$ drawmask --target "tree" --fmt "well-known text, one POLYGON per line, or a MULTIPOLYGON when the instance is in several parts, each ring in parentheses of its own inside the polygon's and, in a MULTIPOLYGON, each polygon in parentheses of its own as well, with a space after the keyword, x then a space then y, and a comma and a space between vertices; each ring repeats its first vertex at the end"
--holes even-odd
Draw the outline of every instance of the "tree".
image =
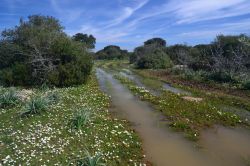
POLYGON ((171 60, 173 60, 174 63, 178 65, 187 65, 189 64, 191 60, 190 51, 191 47, 190 47, 186 45, 181 44, 177 44, 172 46, 171 46, 166 49, 167 54, 170 56, 171 60))
MULTIPOLYGON (((60 24, 58 19, 48 16, 33 15, 28 17, 28 21, 20 20, 20 24, 14 28, 6 30, 2 32, 2 41, 0 44, 0 61, 7 60, 1 66, 0 70, 1 70, 0 80, 9 85, 40 85, 46 83, 50 83, 49 75, 54 72, 59 72, 59 65, 66 66, 68 63, 75 67, 73 64, 78 63, 81 59, 85 59, 85 64, 81 66, 87 72, 81 77, 86 78, 89 73, 90 73, 88 64, 92 64, 88 51, 78 42, 74 41, 63 32, 63 28, 60 24), (17 75, 29 76, 27 77, 17 77, 17 75), (65 61, 65 57, 67 57, 67 61, 65 61)), ((64 84, 62 81, 61 83, 62 87, 64 84)), ((53 79, 59 79, 59 75, 58 77, 53 79)))
POLYGON ((144 45, 152 45, 152 44, 156 45, 160 47, 165 47, 166 45, 166 41, 164 39, 160 38, 153 38, 151 39, 150 39, 144 42, 144 45))
POLYGON ((239 79, 246 78, 246 74, 250 74, 249 72, 246 72, 249 70, 248 65, 250 61, 250 47, 245 43, 241 41, 242 36, 243 37, 250 38, 244 35, 234 36, 225 36, 221 35, 216 38, 216 40, 212 43, 211 48, 211 55, 213 62, 211 67, 212 71, 216 77, 215 79, 220 80, 222 79, 219 77, 225 78, 226 76, 228 81, 233 80, 236 78, 239 79))
POLYGON ((95 56, 96 56, 96 59, 106 59, 110 60, 117 59, 124 59, 128 57, 129 55, 128 51, 127 50, 123 50, 118 46, 112 45, 108 45, 110 46, 103 47, 105 48, 97 52, 95 56))
POLYGON ((78 33, 73 36, 73 40, 78 41, 84 44, 87 48, 92 49, 96 48, 95 47, 96 42, 96 38, 92 35, 87 36, 89 35, 86 34, 78 33))
POLYGON ((144 42, 144 46, 142 46, 135 48, 134 52, 130 57, 130 63, 134 63, 138 69, 139 68, 154 69, 167 68, 172 66, 172 62, 165 50, 166 42, 165 40, 158 38, 153 38, 144 42))

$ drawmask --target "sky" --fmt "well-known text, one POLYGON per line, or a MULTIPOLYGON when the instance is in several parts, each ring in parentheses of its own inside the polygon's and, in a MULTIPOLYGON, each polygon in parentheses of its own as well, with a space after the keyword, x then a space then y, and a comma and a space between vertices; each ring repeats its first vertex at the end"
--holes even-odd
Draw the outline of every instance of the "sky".
POLYGON ((220 34, 231 35, 242 34, 250 34, 250 0, 0 0, 0 31, 9 28, 13 27, 18 24, 21 17, 25 19, 30 15, 36 14, 53 16, 60 20, 61 24, 65 27, 65 32, 71 36, 77 33, 93 34, 97 38, 96 51, 108 45, 117 45, 124 49, 132 50, 136 47, 141 45, 148 39, 155 37, 160 37, 166 40, 169 45, 178 43, 191 45, 208 43, 214 40, 215 36, 220 34))

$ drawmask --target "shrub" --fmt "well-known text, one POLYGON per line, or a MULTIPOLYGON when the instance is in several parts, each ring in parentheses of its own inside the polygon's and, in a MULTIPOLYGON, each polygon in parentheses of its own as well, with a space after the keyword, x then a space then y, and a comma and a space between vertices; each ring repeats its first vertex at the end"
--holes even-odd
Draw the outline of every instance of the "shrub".
POLYGON ((57 69, 49 74, 48 75, 48 82, 52 85, 58 86, 60 87, 67 86, 76 85, 84 83, 87 79, 91 71, 92 67, 92 62, 90 59, 86 60, 79 58, 77 62, 75 62, 64 64, 60 64, 57 69))
POLYGON ((73 117, 71 121, 71 128, 74 129, 79 130, 83 128, 81 127, 83 127, 89 122, 91 115, 90 111, 88 110, 84 110, 84 109, 82 110, 77 110, 73 117))
POLYGON ((18 104, 20 100, 18 96, 17 95, 16 91, 14 89, 10 89, 10 90, 6 92, 0 96, 0 108, 4 108, 14 106, 18 104))
POLYGON ((235 80, 228 74, 224 72, 214 72, 208 75, 208 77, 209 79, 214 81, 222 83, 235 82, 235 80))
POLYGON ((109 60, 120 59, 124 59, 128 58, 129 54, 127 50, 122 50, 119 46, 111 45, 109 46, 107 46, 103 49, 99 51, 95 54, 96 59, 104 60, 103 59, 109 60))
POLYGON ((41 112, 46 111, 48 108, 50 102, 48 98, 40 96, 35 97, 31 98, 31 100, 27 102, 25 106, 25 110, 22 114, 22 116, 26 116, 36 114, 41 114, 41 112))
POLYGON ((243 89, 248 90, 250 90, 250 80, 248 80, 242 83, 242 85, 243 89))
POLYGON ((195 71, 191 69, 186 69, 182 70, 184 72, 180 74, 183 76, 182 77, 188 80, 203 81, 206 76, 207 73, 206 72, 201 70, 197 71, 195 71))
POLYGON ((172 67, 172 62, 165 50, 165 46, 166 44, 165 40, 158 38, 154 38, 145 42, 144 45, 139 47, 135 48, 134 52, 130 57, 130 63, 134 63, 138 69, 163 69, 167 68, 172 67))
POLYGON ((136 64, 137 68, 144 69, 163 69, 168 68, 172 66, 172 62, 167 54, 161 50, 158 50, 150 54, 147 54, 138 60, 136 64))
POLYGON ((41 112, 48 110, 49 106, 58 102, 60 98, 59 94, 55 92, 50 92, 44 96, 37 96, 30 99, 31 100, 27 102, 24 109, 26 110, 22 113, 22 116, 26 116, 34 114, 41 114, 41 112))
POLYGON ((28 17, 28 21, 21 20, 19 25, 14 28, 5 30, 2 33, 0 45, 0 82, 7 86, 14 85, 28 86, 33 85, 41 85, 46 84, 56 86, 70 86, 73 84, 81 84, 85 82, 91 70, 92 64, 93 66, 91 55, 88 49, 82 41, 74 40, 63 32, 63 28, 57 19, 47 16, 33 15, 28 17))
POLYGON ((7 86, 15 86, 19 85, 23 86, 26 85, 30 85, 30 80, 29 69, 30 71, 29 67, 24 64, 20 63, 16 63, 11 66, 12 67, 6 68, 0 71, 0 79, 3 84, 7 86))
POLYGON ((49 104, 53 104, 57 103, 60 99, 60 97, 58 93, 54 92, 49 92, 51 93, 48 93, 46 97, 49 102, 49 104))

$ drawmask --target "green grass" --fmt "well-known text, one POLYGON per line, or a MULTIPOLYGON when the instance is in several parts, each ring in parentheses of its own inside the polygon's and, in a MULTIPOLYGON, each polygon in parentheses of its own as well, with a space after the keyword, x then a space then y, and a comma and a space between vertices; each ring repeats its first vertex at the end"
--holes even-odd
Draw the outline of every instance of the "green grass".
MULTIPOLYGON (((86 157, 85 150, 88 149, 92 157, 98 154, 102 154, 101 158, 104 163, 109 166, 124 165, 133 165, 142 163, 143 158, 141 142, 139 136, 132 130, 131 130, 127 121, 114 118, 108 111, 110 98, 99 90, 99 87, 95 78, 91 78, 86 85, 66 88, 58 88, 45 90, 33 89, 34 94, 30 96, 31 100, 35 96, 48 96, 50 92, 59 94, 60 98, 57 102, 53 103, 48 109, 40 114, 26 118, 20 118, 20 112, 24 105, 17 105, 11 108, 0 108, 0 160, 5 165, 69 165, 75 161, 80 160, 86 157), (92 113, 91 120, 80 130, 72 129, 69 122, 72 120, 76 112, 76 108, 88 110, 92 113)), ((1 91, 5 91, 5 88, 0 88, 1 91)), ((27 99, 26 103, 31 101, 27 99)))

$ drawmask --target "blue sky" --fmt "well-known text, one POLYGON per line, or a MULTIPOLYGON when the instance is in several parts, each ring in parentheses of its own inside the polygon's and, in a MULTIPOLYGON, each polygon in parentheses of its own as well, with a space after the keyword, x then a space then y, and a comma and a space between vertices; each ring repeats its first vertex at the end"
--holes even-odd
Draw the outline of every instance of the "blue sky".
POLYGON ((243 33, 250 34, 250 0, 0 0, 0 30, 12 27, 18 24, 20 17, 27 18, 28 15, 35 14, 50 15, 59 19, 64 27, 69 36, 79 32, 84 33, 93 34, 97 39, 97 50, 107 45, 113 44, 121 46, 122 48, 131 50, 137 46, 142 45, 143 41, 153 37, 161 37, 165 39, 168 44, 183 43, 194 45, 200 43, 208 43, 212 41, 217 34, 238 34, 243 33))

